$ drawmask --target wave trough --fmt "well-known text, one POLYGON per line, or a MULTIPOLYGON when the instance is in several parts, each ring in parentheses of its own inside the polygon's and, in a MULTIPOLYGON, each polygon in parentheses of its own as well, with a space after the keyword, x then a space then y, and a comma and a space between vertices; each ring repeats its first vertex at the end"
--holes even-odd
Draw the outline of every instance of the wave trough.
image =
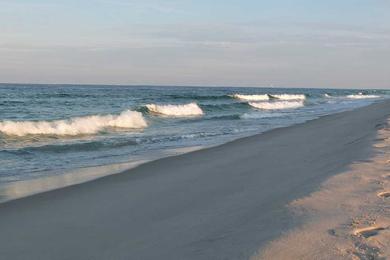
POLYGON ((269 110, 276 110, 289 109, 293 109, 301 107, 305 106, 304 105, 303 101, 278 101, 276 102, 249 102, 249 105, 253 107, 258 109, 269 110))
POLYGON ((70 136, 74 136, 86 134, 95 134, 107 128, 121 128, 138 129, 147 127, 147 123, 140 112, 127 110, 118 115, 96 115, 80 117, 76 117, 64 120, 44 121, 12 121, 8 120, 4 121, 0 121, 0 132, 1 132, 7 135, 24 136, 29 135, 47 135, 70 136))
POLYGON ((190 104, 174 105, 170 104, 164 105, 150 104, 146 105, 147 108, 150 112, 155 113, 160 115, 176 117, 198 116, 203 115, 203 112, 201 108, 195 103, 188 103, 190 104))

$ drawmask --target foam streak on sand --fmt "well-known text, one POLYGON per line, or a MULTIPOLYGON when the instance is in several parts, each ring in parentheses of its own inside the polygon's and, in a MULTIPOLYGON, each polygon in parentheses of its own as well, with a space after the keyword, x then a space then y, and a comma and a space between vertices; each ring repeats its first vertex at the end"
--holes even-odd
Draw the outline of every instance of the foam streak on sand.
POLYGON ((9 120, 0 122, 0 132, 9 135, 21 136, 30 135, 46 135, 73 136, 85 134, 95 134, 107 128, 113 127, 118 128, 143 128, 147 126, 147 124, 141 113, 133 111, 127 110, 118 115, 96 115, 72 118, 64 120, 44 121, 11 121, 9 120))
POLYGON ((303 101, 279 101, 275 102, 249 102, 249 105, 256 108, 266 110, 275 110, 288 109, 292 109, 297 108, 305 106, 304 105, 303 101))
POLYGON ((146 105, 147 108, 150 112, 162 115, 176 117, 197 116, 203 115, 203 112, 201 108, 195 103, 188 103, 190 104, 176 105, 172 105, 170 104, 166 105, 162 105, 150 104, 146 105))

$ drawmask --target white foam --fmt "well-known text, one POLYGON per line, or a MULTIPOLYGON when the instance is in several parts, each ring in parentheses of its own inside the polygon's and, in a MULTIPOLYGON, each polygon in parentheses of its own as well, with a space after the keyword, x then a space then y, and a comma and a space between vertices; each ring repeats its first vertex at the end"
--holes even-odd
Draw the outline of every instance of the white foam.
POLYGON ((172 105, 170 104, 166 105, 162 105, 150 104, 146 105, 147 108, 150 112, 162 115, 168 116, 179 117, 194 116, 198 116, 203 115, 203 112, 201 108, 195 103, 188 103, 190 104, 176 105, 172 105))
POLYGON ((323 95, 327 98, 330 98, 333 97, 329 94, 326 93, 323 95))
POLYGON ((282 100, 305 100, 306 98, 306 96, 302 94, 274 94, 276 95, 271 95, 271 97, 282 100))
POLYGON ((276 102, 249 102, 249 105, 256 108, 260 109, 269 110, 275 110, 288 109, 292 109, 302 107, 304 106, 304 102, 302 101, 278 101, 276 102))
POLYGON ((265 94, 259 95, 247 95, 239 94, 235 94, 230 96, 236 99, 244 100, 249 101, 262 101, 269 100, 269 95, 265 94))
POLYGON ((381 96, 373 95, 365 95, 361 93, 360 93, 356 95, 353 94, 351 95, 346 96, 348 97, 346 98, 353 99, 367 99, 378 98, 381 96))
POLYGON ((133 111, 127 110, 118 115, 95 115, 80 117, 76 117, 64 120, 44 121, 0 121, 0 132, 9 135, 21 136, 30 135, 46 135, 73 136, 85 134, 94 134, 105 129, 110 127, 125 128, 143 128, 147 126, 147 124, 141 113, 133 111))

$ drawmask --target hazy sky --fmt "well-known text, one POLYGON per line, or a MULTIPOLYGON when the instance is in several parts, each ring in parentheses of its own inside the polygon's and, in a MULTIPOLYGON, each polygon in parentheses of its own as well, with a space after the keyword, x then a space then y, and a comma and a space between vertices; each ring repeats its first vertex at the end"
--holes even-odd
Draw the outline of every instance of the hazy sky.
POLYGON ((136 84, 211 85, 240 86, 328 87, 355 87, 390 88, 390 0, 206 0, 31 0, 0 0, 0 82, 136 84))

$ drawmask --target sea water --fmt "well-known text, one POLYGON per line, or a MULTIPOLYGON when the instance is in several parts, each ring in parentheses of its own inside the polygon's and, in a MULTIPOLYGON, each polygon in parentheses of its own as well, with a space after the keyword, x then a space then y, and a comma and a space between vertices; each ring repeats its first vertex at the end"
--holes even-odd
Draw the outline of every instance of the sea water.
POLYGON ((355 90, 264 88, 204 87, 134 86, 56 85, 0 84, 0 185, 10 184, 65 174, 71 172, 73 176, 87 168, 106 167, 110 165, 127 165, 128 163, 175 154, 170 152, 188 147, 204 147, 216 145, 242 137, 264 132, 274 128, 296 124, 325 115, 361 107, 388 97, 390 92, 382 90, 355 90))

